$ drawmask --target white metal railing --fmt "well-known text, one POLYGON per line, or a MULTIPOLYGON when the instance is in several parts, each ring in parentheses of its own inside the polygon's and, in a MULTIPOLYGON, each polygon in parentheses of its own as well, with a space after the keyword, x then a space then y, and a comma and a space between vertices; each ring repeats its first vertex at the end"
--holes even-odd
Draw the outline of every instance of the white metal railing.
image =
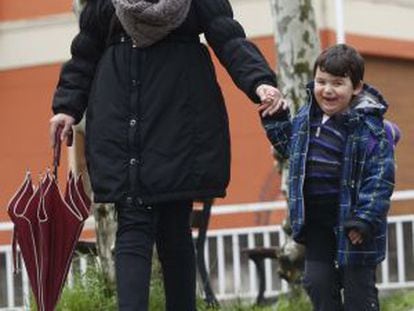
MULTIPOLYGON (((256 271, 253 263, 243 254, 242 249, 260 246, 268 247, 282 245, 285 240, 285 236, 280 226, 264 226, 249 228, 212 230, 208 234, 205 247, 206 253, 206 260, 213 289, 219 300, 231 299, 240 297, 247 298, 254 298, 257 294, 258 288, 256 271)), ((387 258, 378 268, 378 285, 380 289, 414 288, 414 215, 389 217, 389 228, 387 258)), ((10 310, 23 304, 27 305, 29 292, 27 274, 23 272, 13 277, 11 246, 0 246, 0 274, 6 276, 0 278, 3 282, 0 286, 0 308, 5 307, 10 310)), ((265 260, 266 289, 265 296, 274 296, 287 290, 287 284, 278 277, 276 271, 277 266, 275 261, 265 260)), ((77 269, 84 273, 87 263, 84 258, 77 262, 77 269)), ((67 282, 72 283, 71 273, 67 282)))
MULTIPOLYGON (((241 213, 254 212, 273 211, 287 209, 286 201, 271 201, 269 202, 263 202, 251 203, 237 204, 225 205, 213 206, 212 215, 216 216, 241 213)), ((395 191, 390 200, 394 202, 403 201, 410 201, 414 200, 414 190, 401 190, 399 191, 395 191)), ((10 222, 0 222, 0 231, 9 231, 13 230, 13 224, 10 222)), ((94 220, 91 216, 86 222, 85 229, 90 229, 94 228, 94 220)))
MULTIPOLYGON (((285 240, 285 236, 279 224, 259 227, 213 230, 209 230, 205 247, 206 261, 213 289, 219 299, 230 299, 239 297, 252 298, 257 295, 257 277, 254 265, 241 251, 245 248, 276 246, 282 245, 285 240)), ((414 288, 414 213, 413 215, 391 216, 388 219, 389 226, 387 256, 378 268, 378 285, 380 289, 414 288)), ((0 310, 22 310, 22 305, 27 305, 29 294, 28 278, 24 268, 22 273, 13 276, 13 262, 11 245, 0 245, 0 310)), ((212 215, 230 214, 244 212, 280 210, 285 208, 285 202, 274 202, 221 206, 212 208, 212 215)), ((275 261, 265 260, 266 296, 273 296, 287 290, 287 284, 278 277, 276 271, 277 267, 275 261)), ((414 200, 414 190, 395 192, 392 201, 409 200, 414 200)), ((87 262, 84 258, 77 262, 77 270, 82 272, 86 270, 87 262)), ((10 231, 13 226, 9 223, 0 223, 0 231, 10 231)), ((69 285, 74 281, 71 273, 68 278, 69 285)), ((93 226, 93 222, 89 220, 89 226, 93 226)))
MULTIPOLYGON (((0 245, 0 311, 13 311, 30 310, 29 306, 30 302, 30 291, 28 275, 25 268, 19 252, 18 252, 17 260, 18 266, 16 275, 14 272, 15 269, 13 259, 12 247, 9 245, 0 245)), ((80 257, 72 263, 72 268, 74 268, 82 274, 86 272, 87 268, 87 259, 84 257, 80 257)), ((69 286, 73 286, 73 275, 72 271, 68 275, 67 282, 69 286)))
MULTIPOLYGON (((274 246, 283 245, 285 238, 284 234, 279 225, 244 229, 212 230, 208 235, 208 239, 206 247, 213 289, 219 299, 225 299, 241 297, 247 297, 254 298, 257 294, 258 288, 256 272, 252 262, 249 262, 248 270, 244 269, 247 274, 248 283, 241 282, 240 277, 231 278, 229 274, 241 272, 240 265, 240 236, 248 235, 246 247, 250 248, 258 246, 274 246), (233 271, 227 268, 222 249, 231 250, 233 258, 233 271), (226 237, 231 237, 233 244, 230 248, 223 247, 223 242, 226 237), (233 281, 235 290, 230 291, 226 290, 228 280, 233 281), (271 234, 275 234, 276 238, 271 244, 271 234), (259 244, 254 237, 258 235, 261 236, 259 244), (215 252, 210 245, 212 240, 216 248, 215 252), (211 269, 219 271, 211 274, 211 269), (218 269, 213 266, 218 265, 218 269)), ((389 228, 387 254, 386 259, 378 266, 378 273, 377 282, 379 289, 393 289, 414 288, 414 215, 405 215, 403 216, 392 216, 388 218, 389 228)), ((287 290, 287 284, 278 277, 275 270, 275 263, 268 259, 265 262, 266 287, 265 296, 273 296, 287 290)))
MULTIPOLYGON (((253 262, 248 260, 247 256, 242 250, 246 248, 278 246, 283 244, 285 240, 285 235, 280 225, 275 225, 271 226, 265 226, 248 228, 232 229, 212 230, 209 232, 205 247, 206 261, 213 290, 219 300, 232 299, 241 297, 246 298, 252 298, 256 297, 258 289, 258 281, 255 267, 253 262)), ((274 296, 288 289, 286 282, 281 280, 276 272, 276 267, 270 260, 266 260, 265 264, 266 278, 266 295, 274 296)))

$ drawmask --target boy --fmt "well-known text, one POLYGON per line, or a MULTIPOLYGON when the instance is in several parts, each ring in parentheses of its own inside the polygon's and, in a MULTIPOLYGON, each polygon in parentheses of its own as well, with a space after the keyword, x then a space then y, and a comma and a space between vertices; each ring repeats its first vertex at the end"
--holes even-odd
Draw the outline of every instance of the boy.
POLYGON ((294 240, 306 245, 304 286, 316 311, 335 311, 344 309, 348 311, 379 310, 378 296, 375 281, 376 265, 385 258, 386 217, 390 204, 390 198, 394 188, 394 163, 393 144, 388 140, 384 128, 383 117, 388 105, 378 91, 363 82, 364 70, 364 60, 355 49, 344 44, 340 44, 323 51, 316 60, 314 67, 314 81, 308 85, 309 100, 291 121, 285 104, 272 109, 267 107, 260 108, 263 124, 269 139, 280 156, 290 160, 289 195, 289 208, 294 240), (343 300, 340 292, 343 287, 343 300))

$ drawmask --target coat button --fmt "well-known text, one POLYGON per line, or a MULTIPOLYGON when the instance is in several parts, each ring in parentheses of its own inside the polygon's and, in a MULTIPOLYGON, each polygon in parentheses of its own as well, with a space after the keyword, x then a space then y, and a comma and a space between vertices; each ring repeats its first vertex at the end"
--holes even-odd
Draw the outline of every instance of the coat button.
POLYGON ((131 204, 133 203, 133 198, 129 196, 129 197, 126 198, 126 203, 130 205, 131 204))
POLYGON ((130 161, 130 165, 133 166, 137 164, 137 159, 135 158, 131 158, 130 161))
POLYGON ((134 127, 135 126, 137 121, 135 120, 137 119, 131 119, 129 125, 131 126, 129 127, 134 127))
POLYGON ((140 81, 133 79, 132 81, 132 85, 135 87, 139 85, 140 85, 140 81))

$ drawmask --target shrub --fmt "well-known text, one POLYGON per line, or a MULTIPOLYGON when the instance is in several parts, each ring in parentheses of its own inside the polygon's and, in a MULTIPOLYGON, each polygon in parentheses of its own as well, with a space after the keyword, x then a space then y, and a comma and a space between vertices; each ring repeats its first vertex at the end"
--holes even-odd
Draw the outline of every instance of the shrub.
POLYGON ((71 287, 66 286, 63 291, 60 301, 55 311, 74 311, 97 310, 104 310, 106 311, 117 310, 117 302, 114 288, 108 288, 101 270, 98 265, 89 265, 86 273, 82 275, 78 273, 74 275, 74 279, 73 286, 71 287))
POLYGON ((414 306, 414 292, 412 291, 401 291, 393 294, 389 296, 387 296, 381 299, 381 310, 384 311, 406 311, 413 310, 414 306))

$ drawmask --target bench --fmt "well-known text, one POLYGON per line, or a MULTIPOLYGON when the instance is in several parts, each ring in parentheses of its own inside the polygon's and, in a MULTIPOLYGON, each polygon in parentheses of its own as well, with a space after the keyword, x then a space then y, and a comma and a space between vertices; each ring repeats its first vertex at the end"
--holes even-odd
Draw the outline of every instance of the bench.
POLYGON ((219 303, 215 296, 211 286, 205 262, 205 244, 211 211, 213 203, 213 199, 210 199, 202 201, 202 209, 194 209, 191 216, 191 220, 192 228, 198 230, 197 237, 195 241, 195 246, 197 269, 201 278, 203 288, 205 295, 205 301, 208 307, 218 307, 219 303))
POLYGON ((256 304, 260 306, 261 305, 265 305, 267 301, 264 296, 264 293, 266 289, 265 267, 264 262, 267 258, 274 260, 278 259, 279 248, 275 247, 271 247, 267 248, 263 247, 256 247, 258 248, 245 249, 241 251, 246 254, 250 260, 254 262, 256 268, 259 284, 258 294, 256 298, 256 304))
POLYGON ((279 247, 259 247, 242 250, 255 265, 259 281, 259 287, 258 294, 256 298, 256 305, 264 305, 268 303, 268 299, 265 298, 264 294, 266 289, 265 266, 265 259, 276 260, 278 261, 278 270, 277 272, 281 278, 292 284, 296 284, 300 282, 302 273, 304 266, 304 246, 298 244, 290 237, 291 233, 291 228, 286 220, 283 225, 283 230, 287 237, 285 244, 279 247))

